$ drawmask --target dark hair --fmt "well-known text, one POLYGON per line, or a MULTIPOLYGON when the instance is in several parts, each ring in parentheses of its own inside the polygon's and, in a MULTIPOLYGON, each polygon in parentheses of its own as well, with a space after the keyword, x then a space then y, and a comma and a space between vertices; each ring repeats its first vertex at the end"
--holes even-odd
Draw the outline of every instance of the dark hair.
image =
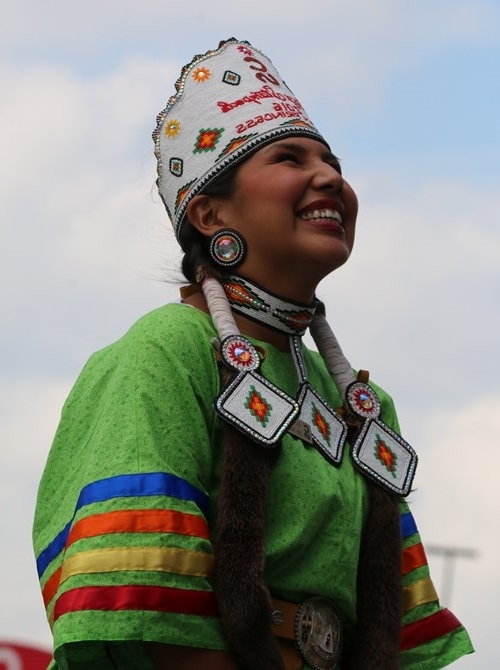
MULTIPOLYGON (((196 274, 197 268, 201 265, 214 265, 209 252, 209 240, 190 224, 188 217, 182 226, 179 233, 179 241, 181 248, 184 253, 181 264, 182 273, 188 281, 192 283, 196 282, 196 274)), ((201 193, 212 197, 225 198, 229 198, 233 195, 236 184, 236 178, 239 166, 237 164, 225 172, 218 178, 208 185, 201 193)))

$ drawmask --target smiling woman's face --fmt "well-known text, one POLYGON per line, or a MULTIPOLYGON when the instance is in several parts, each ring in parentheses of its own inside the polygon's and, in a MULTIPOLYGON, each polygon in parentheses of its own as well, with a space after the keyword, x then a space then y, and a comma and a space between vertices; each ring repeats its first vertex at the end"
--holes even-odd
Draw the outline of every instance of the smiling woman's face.
POLYGON ((238 270, 242 275, 284 295, 290 294, 279 287, 301 280, 308 286, 316 285, 325 276, 346 262, 353 248, 357 207, 357 199, 355 193, 342 177, 338 160, 320 141, 299 137, 290 137, 265 146, 246 160, 238 170, 234 192, 230 198, 219 202, 217 212, 221 225, 236 229, 245 239, 248 249, 246 259, 238 270))
POLYGON ((357 199, 355 193, 342 176, 338 160, 325 145, 314 139, 293 136, 264 146, 240 165, 224 187, 192 197, 187 211, 190 224, 206 237, 210 237, 222 228, 233 228, 245 238, 247 249, 245 260, 237 269, 238 273, 279 295, 302 302, 309 302, 313 297, 318 283, 328 274, 345 263, 349 257, 353 246, 357 213, 357 199))

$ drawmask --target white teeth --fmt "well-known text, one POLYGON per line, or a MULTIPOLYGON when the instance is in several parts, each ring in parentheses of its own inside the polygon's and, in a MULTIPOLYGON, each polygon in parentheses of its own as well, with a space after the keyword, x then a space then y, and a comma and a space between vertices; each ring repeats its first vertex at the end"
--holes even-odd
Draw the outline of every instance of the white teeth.
POLYGON ((316 209, 317 210, 306 212, 301 214, 300 217, 305 220, 322 219, 331 219, 336 221, 342 224, 342 218, 338 211, 336 211, 329 209, 324 209, 320 210, 316 209))

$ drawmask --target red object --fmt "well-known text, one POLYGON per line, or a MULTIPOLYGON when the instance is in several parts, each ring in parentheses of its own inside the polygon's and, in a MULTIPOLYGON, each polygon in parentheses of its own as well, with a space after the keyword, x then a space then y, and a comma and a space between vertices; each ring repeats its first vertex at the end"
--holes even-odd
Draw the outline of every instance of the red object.
POLYGON ((45 650, 30 646, 0 640, 0 670, 46 670, 52 658, 52 654, 45 650))

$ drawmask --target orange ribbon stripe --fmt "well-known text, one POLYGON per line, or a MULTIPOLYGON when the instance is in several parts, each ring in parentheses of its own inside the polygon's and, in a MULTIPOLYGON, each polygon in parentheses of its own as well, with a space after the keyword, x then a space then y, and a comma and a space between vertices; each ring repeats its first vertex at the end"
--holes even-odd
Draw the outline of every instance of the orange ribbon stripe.
POLYGON ((150 532, 175 533, 209 539, 209 528, 204 518, 195 515, 171 510, 152 509, 154 510, 123 510, 94 515, 82 519, 74 525, 67 540, 66 547, 79 539, 112 533, 146 533, 150 532))
POLYGON ((419 543, 404 549, 402 553, 402 574, 405 575, 418 568, 422 567, 427 564, 427 560, 423 544, 419 543))

